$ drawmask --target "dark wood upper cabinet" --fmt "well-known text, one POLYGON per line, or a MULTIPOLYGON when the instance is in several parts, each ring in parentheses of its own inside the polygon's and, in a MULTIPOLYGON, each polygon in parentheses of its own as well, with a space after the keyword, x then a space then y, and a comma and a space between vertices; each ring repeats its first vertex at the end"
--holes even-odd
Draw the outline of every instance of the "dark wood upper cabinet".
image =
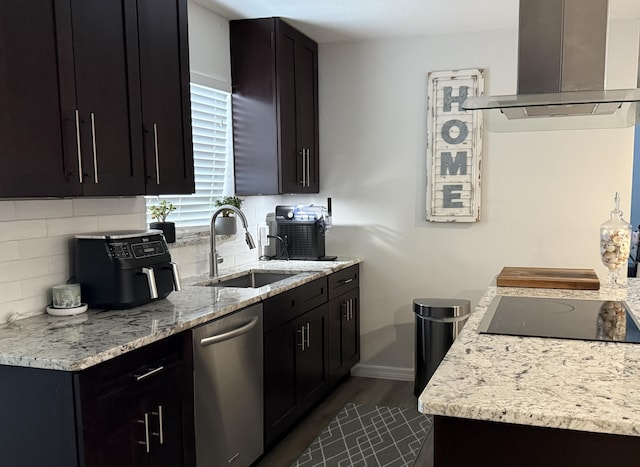
POLYGON ((65 196, 80 195, 81 187, 77 174, 78 161, 65 157, 67 146, 72 149, 75 141, 74 121, 75 95, 72 66, 68 59, 71 54, 58 55, 57 48, 60 44, 71 48, 71 28, 57 28, 56 25, 70 19, 70 4, 56 0, 46 0, 26 2, 19 0, 5 0, 0 3, 0 116, 0 159, 4 168, 0 173, 0 196, 65 196), (61 112, 62 107, 72 109, 66 113, 61 112))
POLYGON ((195 192, 191 127, 189 81, 187 10, 187 2, 183 0, 138 0, 138 17, 140 56, 140 71, 142 98, 142 122, 144 134, 144 156, 146 168, 146 194, 168 194, 191 193, 195 192))
POLYGON ((0 98, 4 109, 0 118, 0 147, 5 170, 0 175, 0 197, 87 196, 125 196, 130 195, 193 192, 193 161, 190 129, 186 10, 186 0, 163 0, 158 2, 121 0, 8 0, 0 3, 0 98), (164 144, 155 157, 153 132, 147 135, 147 115, 163 132, 155 139, 164 144), (156 179, 157 161, 167 174, 166 184, 146 186, 146 177, 156 179), (152 2, 158 11, 151 11, 147 4, 152 2))
POLYGON ((319 193, 318 93, 318 73, 317 44, 279 18, 230 21, 235 179, 235 192, 241 195, 296 193, 319 193))
MULTIPOLYGON (((138 64, 136 5, 129 0, 72 0, 71 7, 73 42, 73 60, 75 73, 76 95, 82 168, 82 195, 135 195, 144 193, 141 127, 140 114, 140 86, 138 64)), ((62 109, 66 113, 73 109, 62 109)))

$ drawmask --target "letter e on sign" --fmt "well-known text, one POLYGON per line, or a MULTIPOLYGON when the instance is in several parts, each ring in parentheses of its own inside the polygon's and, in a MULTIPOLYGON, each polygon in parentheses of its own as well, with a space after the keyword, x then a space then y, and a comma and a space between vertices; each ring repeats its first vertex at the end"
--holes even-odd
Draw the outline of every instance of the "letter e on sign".
POLYGON ((427 74, 427 161, 426 220, 433 222, 477 222, 480 218, 481 192, 482 116, 480 111, 466 111, 461 109, 461 105, 468 96, 484 95, 484 86, 483 71, 475 69, 453 71, 431 72, 427 74))

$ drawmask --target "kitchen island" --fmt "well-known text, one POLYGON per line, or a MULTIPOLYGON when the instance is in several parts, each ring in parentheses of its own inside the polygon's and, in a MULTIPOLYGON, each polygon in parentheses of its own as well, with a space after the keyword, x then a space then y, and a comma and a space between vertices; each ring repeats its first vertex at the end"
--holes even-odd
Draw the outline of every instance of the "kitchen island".
POLYGON ((473 466, 638 465, 640 457, 640 344, 482 334, 476 330, 495 295, 625 301, 636 319, 640 319, 640 279, 628 279, 628 285, 615 289, 603 285, 599 291, 494 287, 489 287, 448 353, 419 398, 418 408, 421 412, 434 415, 434 466, 473 466))

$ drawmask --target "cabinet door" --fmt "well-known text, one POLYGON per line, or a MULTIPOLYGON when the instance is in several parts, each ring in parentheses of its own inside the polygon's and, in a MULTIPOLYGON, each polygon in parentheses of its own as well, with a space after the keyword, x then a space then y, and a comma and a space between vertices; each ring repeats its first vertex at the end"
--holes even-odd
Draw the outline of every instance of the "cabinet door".
POLYGON ((265 448, 271 446, 274 441, 294 422, 297 415, 296 384, 296 347, 302 339, 296 335, 296 328, 290 324, 285 324, 271 330, 264 335, 264 400, 265 448))
POLYGON ((187 0, 138 0, 138 18, 140 53, 140 70, 144 140, 144 156, 146 168, 146 194, 168 194, 191 193, 195 192, 190 110, 187 15, 187 0))
POLYGON ((136 3, 126 0, 71 0, 73 28, 74 60, 76 83, 76 94, 82 157, 82 189, 84 195, 129 195, 144 194, 139 90, 136 3))
POLYGON ((183 451, 184 437, 182 421, 183 421, 182 400, 180 392, 173 384, 165 384, 157 388, 147 399, 144 413, 148 414, 150 435, 149 466, 154 467, 178 467, 185 466, 185 460, 183 451))
POLYGON ((318 192, 318 141, 317 66, 317 44, 281 20, 276 21, 277 36, 276 62, 278 106, 280 122, 280 155, 281 193, 318 192))
POLYGON ((348 374, 352 366, 359 361, 360 349, 359 320, 359 289, 356 288, 333 300, 329 304, 329 358, 328 356, 330 379, 332 385, 348 374))
POLYGON ((149 419, 145 420, 145 400, 130 400, 121 402, 117 413, 85 429, 83 433, 84 442, 83 446, 85 463, 86 467, 143 467, 148 465, 148 455, 147 450, 150 446, 149 419))
POLYGON ((303 182, 302 191, 306 193, 319 193, 318 117, 317 48, 316 43, 301 35, 296 42, 295 53, 295 79, 296 101, 296 139, 298 151, 303 151, 304 159, 300 168, 303 182))
POLYGON ((136 350, 81 372, 77 376, 76 391, 79 396, 79 411, 82 427, 82 456, 85 460, 85 467, 112 467, 165 466, 178 467, 193 464, 193 390, 190 340, 178 335, 136 350))
POLYGON ((2 147, 3 168, 0 172, 0 197, 43 196, 71 196, 80 194, 80 184, 78 176, 78 162, 75 156, 75 129, 74 124, 75 94, 73 78, 71 40, 71 18, 68 0, 40 0, 26 2, 22 0, 3 0, 0 4, 0 100, 2 108, 0 112, 0 140, 2 147))
POLYGON ((300 335, 296 354, 296 374, 297 394, 300 410, 304 411, 311 406, 322 397, 328 388, 327 355, 327 332, 328 328, 327 317, 327 303, 305 314, 295 321, 296 333, 300 335), (299 340, 304 337, 304 341, 299 340))

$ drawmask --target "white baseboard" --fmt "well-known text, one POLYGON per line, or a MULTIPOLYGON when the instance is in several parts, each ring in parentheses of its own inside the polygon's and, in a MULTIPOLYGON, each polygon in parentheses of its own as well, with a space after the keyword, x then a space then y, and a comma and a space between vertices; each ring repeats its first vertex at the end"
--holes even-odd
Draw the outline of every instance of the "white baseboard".
POLYGON ((351 370, 351 375, 354 376, 372 378, 385 379, 403 381, 414 381, 414 368, 405 368, 371 365, 356 364, 351 370))

